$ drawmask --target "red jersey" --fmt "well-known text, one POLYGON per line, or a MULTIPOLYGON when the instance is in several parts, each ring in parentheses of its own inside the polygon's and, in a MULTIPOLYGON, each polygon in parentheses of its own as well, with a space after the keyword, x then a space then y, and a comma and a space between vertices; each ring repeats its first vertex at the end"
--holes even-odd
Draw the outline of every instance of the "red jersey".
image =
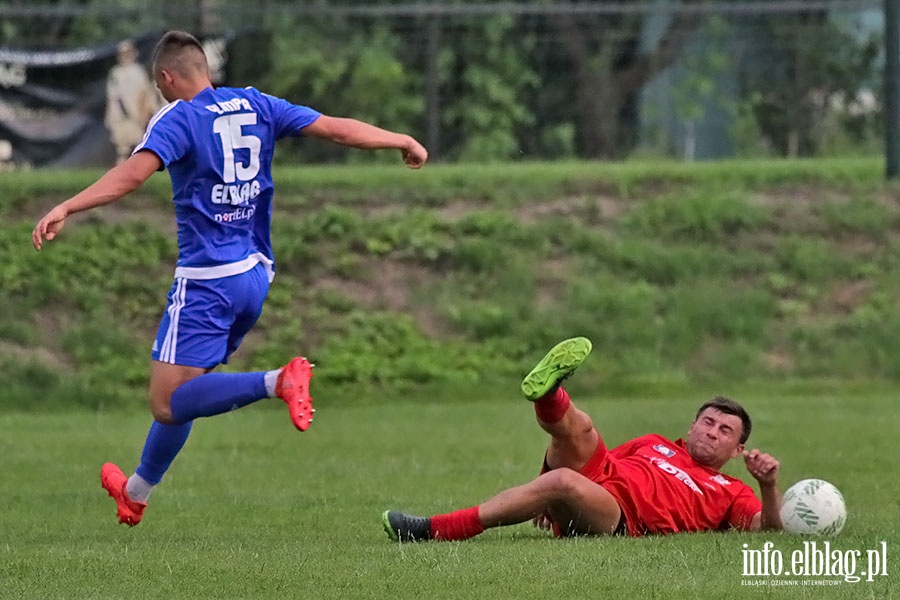
POLYGON ((626 519, 630 536, 725 529, 731 528, 748 529, 754 515, 762 510, 762 504, 751 488, 740 480, 696 463, 689 454, 682 438, 674 442, 655 434, 649 434, 627 442, 611 450, 607 450, 601 438, 597 452, 581 471, 584 475, 601 485, 617 499, 626 519))

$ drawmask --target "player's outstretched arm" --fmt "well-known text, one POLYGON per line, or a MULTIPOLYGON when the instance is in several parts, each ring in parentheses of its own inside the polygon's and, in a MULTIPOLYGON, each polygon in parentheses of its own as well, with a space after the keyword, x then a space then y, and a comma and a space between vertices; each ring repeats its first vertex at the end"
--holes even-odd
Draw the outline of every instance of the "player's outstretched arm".
POLYGON ((427 160, 428 154, 425 148, 417 141, 409 135, 392 132, 364 122, 349 118, 344 118, 321 115, 317 120, 303 128, 304 135, 326 139, 342 145, 364 149, 395 149, 400 150, 405 163, 409 168, 417 169, 423 166, 427 160))
POLYGON ((779 530, 783 528, 780 515, 781 503, 781 494, 778 488, 777 479, 780 463, 772 456, 755 449, 750 451, 743 451, 743 457, 747 468, 750 473, 759 483, 762 506, 762 510, 753 517, 750 527, 750 531, 769 530, 779 530))
POLYGON ((41 250, 44 240, 53 240, 63 227, 66 219, 69 215, 114 202, 141 186, 152 174, 162 167, 162 162, 155 153, 148 151, 139 151, 124 162, 108 171, 96 182, 74 196, 54 207, 37 223, 32 233, 32 241, 36 250, 41 250))

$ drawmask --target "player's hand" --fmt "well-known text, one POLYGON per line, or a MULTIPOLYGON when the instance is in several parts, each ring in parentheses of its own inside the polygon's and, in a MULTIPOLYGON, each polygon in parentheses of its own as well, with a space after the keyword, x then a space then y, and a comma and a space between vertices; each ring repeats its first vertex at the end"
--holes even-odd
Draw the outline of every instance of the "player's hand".
POLYGON ((32 233, 32 242, 36 250, 41 250, 44 240, 52 241, 65 225, 65 220, 68 215, 68 211, 60 205, 57 205, 44 216, 36 225, 32 233))
POLYGON ((428 152, 421 144, 411 137, 407 146, 401 149, 402 157, 405 164, 412 169, 419 169, 424 165, 428 157, 428 152))
POLYGON ((744 450, 742 454, 747 468, 751 475, 758 481, 760 485, 767 486, 776 485, 780 462, 773 457, 756 449, 749 451, 744 450))
POLYGON ((534 526, 540 529, 548 531, 552 529, 552 521, 548 513, 545 512, 538 515, 531 520, 534 526))

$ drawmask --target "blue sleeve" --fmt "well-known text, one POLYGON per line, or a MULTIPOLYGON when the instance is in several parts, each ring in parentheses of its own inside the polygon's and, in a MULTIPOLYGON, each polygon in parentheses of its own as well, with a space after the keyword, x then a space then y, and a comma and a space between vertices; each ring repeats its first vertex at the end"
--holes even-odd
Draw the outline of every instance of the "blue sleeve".
POLYGON ((134 152, 141 150, 149 150, 157 154, 165 167, 185 156, 190 148, 190 139, 186 122, 183 111, 177 109, 180 101, 176 101, 164 107, 151 119, 141 143, 135 148, 134 152))
POLYGON ((278 97, 263 94, 268 99, 272 112, 273 120, 276 125, 276 139, 281 139, 285 137, 301 135, 301 130, 315 121, 320 117, 321 113, 307 106, 297 105, 278 97))

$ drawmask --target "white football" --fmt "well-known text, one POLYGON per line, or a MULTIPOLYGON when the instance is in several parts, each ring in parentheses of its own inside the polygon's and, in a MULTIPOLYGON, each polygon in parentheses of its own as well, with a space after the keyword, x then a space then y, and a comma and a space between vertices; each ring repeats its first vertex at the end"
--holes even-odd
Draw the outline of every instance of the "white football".
POLYGON ((832 536, 837 535, 845 524, 847 515, 845 502, 841 493, 833 484, 821 479, 804 479, 791 486, 783 495, 780 514, 784 530, 790 533, 809 534, 832 536))

